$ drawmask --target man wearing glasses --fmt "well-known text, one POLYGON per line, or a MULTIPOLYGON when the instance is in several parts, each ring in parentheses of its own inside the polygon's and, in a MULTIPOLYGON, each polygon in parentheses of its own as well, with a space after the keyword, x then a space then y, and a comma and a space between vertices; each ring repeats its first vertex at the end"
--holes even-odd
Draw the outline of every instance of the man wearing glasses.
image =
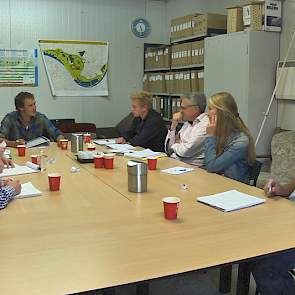
POLYGON ((206 98, 204 94, 188 94, 181 97, 181 105, 180 112, 173 114, 172 122, 165 141, 165 152, 172 157, 180 160, 186 163, 195 165, 200 167, 203 166, 204 154, 204 141, 206 137, 206 128, 209 123, 208 115, 204 112, 206 108, 206 98), (176 134, 177 125, 182 122, 184 123, 179 132, 176 134))

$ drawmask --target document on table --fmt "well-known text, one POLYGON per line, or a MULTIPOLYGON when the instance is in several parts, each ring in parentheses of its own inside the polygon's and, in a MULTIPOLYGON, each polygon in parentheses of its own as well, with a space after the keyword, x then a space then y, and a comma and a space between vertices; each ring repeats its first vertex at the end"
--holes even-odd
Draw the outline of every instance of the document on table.
POLYGON ((177 166, 175 167, 174 167, 162 170, 160 171, 162 172, 170 174, 177 175, 193 171, 195 169, 191 168, 189 168, 177 166))
POLYGON ((49 145, 50 141, 49 139, 43 136, 42 136, 40 137, 39 137, 35 139, 31 140, 26 143, 26 147, 29 148, 36 147, 40 146, 49 145))
POLYGON ((37 189, 31 182, 26 182, 28 183, 21 184, 21 193, 14 198, 18 199, 21 198, 32 197, 41 196, 42 194, 42 192, 37 189))
POLYGON ((112 138, 108 139, 104 139, 94 140, 93 143, 100 145, 115 144, 116 142, 116 138, 112 138))
POLYGON ((208 196, 200 197, 197 198, 197 201, 208 205, 223 211, 228 212, 245 208, 265 203, 265 199, 260 198, 256 197, 234 190, 224 192, 208 196))
POLYGON ((145 150, 137 151, 128 151, 125 153, 124 154, 125 157, 128 157, 140 159, 145 159, 149 157, 160 157, 166 155, 160 152, 155 152, 149 149, 143 149, 145 150))
POLYGON ((109 143, 105 145, 113 150, 113 152, 118 152, 122 153, 127 152, 131 150, 135 149, 135 147, 129 144, 115 144, 117 143, 111 144, 109 143))
POLYGON ((13 165, 16 167, 10 168, 4 168, 3 172, 0 175, 0 177, 6 177, 19 175, 26 174, 35 173, 39 171, 26 166, 22 166, 15 164, 13 165))

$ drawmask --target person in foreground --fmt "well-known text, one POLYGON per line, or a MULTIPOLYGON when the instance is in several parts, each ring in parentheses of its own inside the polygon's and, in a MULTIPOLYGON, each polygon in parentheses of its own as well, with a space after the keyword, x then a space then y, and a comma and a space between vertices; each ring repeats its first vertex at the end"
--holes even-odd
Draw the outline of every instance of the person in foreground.
POLYGON ((221 92, 210 97, 208 105, 209 122, 210 122, 207 128, 207 134, 208 136, 205 141, 205 166, 208 172, 218 173, 235 180, 249 184, 250 170, 255 161, 255 151, 254 142, 250 132, 239 115, 238 108, 236 103, 232 95, 226 92, 221 92))
MULTIPOLYGON (((295 267, 295 250, 292 250, 277 254, 264 258, 256 260, 251 266, 251 270, 257 285, 258 290, 260 295, 295 295, 295 282, 293 274, 292 276, 292 271, 295 267)), ((282 185, 274 179, 270 179, 267 183, 264 188, 266 195, 270 197, 274 196, 278 196, 287 197, 291 200, 295 197, 295 179, 288 184, 282 185)))
POLYGON ((167 131, 165 124, 162 118, 161 114, 152 109, 152 96, 149 92, 141 91, 140 92, 134 93, 131 97, 131 109, 134 116, 131 126, 127 131, 123 132, 123 136, 118 138, 116 142, 122 144, 128 142, 134 146, 139 146, 144 148, 148 148, 154 151, 164 151, 164 143, 167 131))
MULTIPOLYGON (((0 179, 0 210, 5 208, 9 202, 11 200, 17 195, 21 192, 21 187, 20 182, 9 178, 8 179, 4 179, 4 180, 0 179)), ((5 157, 3 154, 6 144, 1 144, 4 142, 1 142, 0 147, 0 174, 2 173, 5 167, 13 167, 13 162, 5 157)))
POLYGON ((15 105, 16 111, 7 114, 4 118, 1 123, 0 132, 0 141, 5 140, 8 146, 15 147, 20 144, 24 144, 28 141, 39 137, 44 136, 48 138, 52 141, 58 141, 63 138, 62 134, 50 121, 45 115, 36 111, 36 102, 33 94, 26 92, 21 92, 15 96, 15 105))
POLYGON ((206 108, 206 98, 204 94, 187 94, 181 97, 181 103, 180 112, 173 114, 172 122, 165 141, 165 152, 172 157, 187 163, 199 166, 199 167, 203 166, 204 158, 204 142, 206 138, 206 129, 209 122, 208 115, 204 112, 206 108), (184 123, 177 135, 176 133, 177 125, 184 121, 184 123))

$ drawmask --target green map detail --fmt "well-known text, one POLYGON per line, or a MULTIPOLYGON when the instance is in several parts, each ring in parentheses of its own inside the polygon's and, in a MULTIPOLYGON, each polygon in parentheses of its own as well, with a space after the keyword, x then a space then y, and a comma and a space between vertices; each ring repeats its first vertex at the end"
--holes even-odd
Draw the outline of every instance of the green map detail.
POLYGON ((81 74, 82 70, 83 71, 86 59, 82 57, 86 51, 79 52, 79 54, 70 54, 65 52, 60 48, 55 49, 49 49, 43 50, 43 54, 47 56, 55 59, 61 63, 71 75, 76 83, 83 87, 93 87, 100 83, 104 77, 107 72, 108 67, 106 63, 100 68, 101 73, 93 77, 87 77, 81 74))

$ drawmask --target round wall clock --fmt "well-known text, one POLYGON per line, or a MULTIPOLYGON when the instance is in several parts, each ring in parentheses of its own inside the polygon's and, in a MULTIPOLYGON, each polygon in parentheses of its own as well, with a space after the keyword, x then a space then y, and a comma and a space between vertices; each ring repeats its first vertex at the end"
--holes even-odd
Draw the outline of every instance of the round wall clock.
POLYGON ((133 34, 137 37, 141 38, 145 38, 150 34, 151 30, 151 26, 149 22, 146 19, 142 18, 136 18, 136 19, 132 21, 131 27, 133 34))

